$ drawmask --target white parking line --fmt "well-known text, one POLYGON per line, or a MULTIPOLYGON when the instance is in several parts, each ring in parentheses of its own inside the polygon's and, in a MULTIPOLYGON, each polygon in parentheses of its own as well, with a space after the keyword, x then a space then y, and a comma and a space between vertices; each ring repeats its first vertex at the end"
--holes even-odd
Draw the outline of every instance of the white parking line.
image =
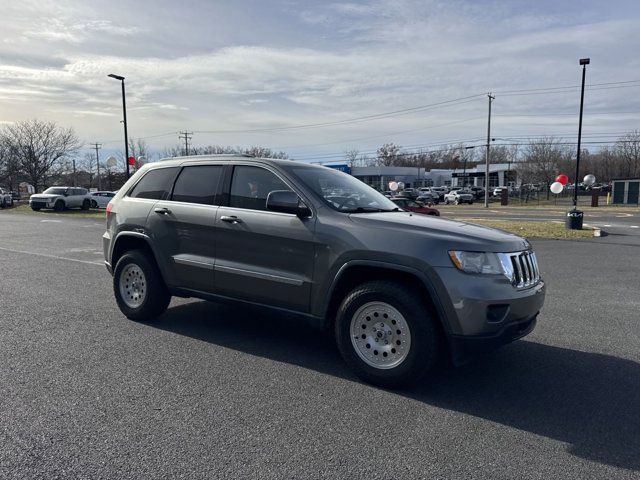
POLYGON ((60 223, 63 221, 61 220, 56 220, 47 219, 39 221, 42 223, 60 223))
POLYGON ((80 263, 87 264, 104 266, 103 262, 90 261, 71 258, 54 255, 32 252, 17 250, 1 247, 0 246, 0 251, 4 251, 21 254, 32 255, 59 260, 63 260, 80 263))
POLYGON ((635 229, 640 228, 640 226, 632 225, 634 226, 630 226, 630 228, 634 228, 635 229))

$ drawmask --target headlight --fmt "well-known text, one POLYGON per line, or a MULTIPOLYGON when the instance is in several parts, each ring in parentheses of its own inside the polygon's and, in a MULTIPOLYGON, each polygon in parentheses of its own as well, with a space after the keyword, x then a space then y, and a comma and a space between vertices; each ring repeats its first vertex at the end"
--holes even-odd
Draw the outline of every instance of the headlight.
POLYGON ((510 280, 513 272, 509 262, 505 259, 506 255, 497 253, 484 252, 449 251, 449 256, 456 268, 466 273, 485 274, 503 274, 510 280))

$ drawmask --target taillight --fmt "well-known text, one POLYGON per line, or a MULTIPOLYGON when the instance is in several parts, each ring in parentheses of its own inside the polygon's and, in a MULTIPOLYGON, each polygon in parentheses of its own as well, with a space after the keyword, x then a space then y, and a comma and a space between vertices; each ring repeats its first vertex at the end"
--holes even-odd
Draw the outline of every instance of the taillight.
POLYGON ((106 207, 106 218, 108 219, 113 206, 113 203, 111 202, 109 202, 106 207))

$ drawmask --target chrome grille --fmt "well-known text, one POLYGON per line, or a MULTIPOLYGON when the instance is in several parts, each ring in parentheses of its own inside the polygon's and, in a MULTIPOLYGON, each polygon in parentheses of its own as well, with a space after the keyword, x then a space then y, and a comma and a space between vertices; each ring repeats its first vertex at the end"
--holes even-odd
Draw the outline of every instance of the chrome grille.
POLYGON ((527 288, 537 284, 540 280, 540 276, 539 269, 535 253, 527 251, 518 253, 510 254, 510 259, 513 270, 512 283, 516 288, 521 289, 527 288))

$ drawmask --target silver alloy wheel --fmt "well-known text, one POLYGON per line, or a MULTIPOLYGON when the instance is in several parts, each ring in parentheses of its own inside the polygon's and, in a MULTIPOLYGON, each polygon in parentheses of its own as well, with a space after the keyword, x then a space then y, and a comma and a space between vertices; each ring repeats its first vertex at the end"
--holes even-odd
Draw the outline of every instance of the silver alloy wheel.
POLYGON ((136 263, 129 263, 122 270, 119 279, 119 290, 121 298, 127 306, 134 309, 140 307, 145 300, 147 291, 146 278, 141 268, 136 263))
POLYGON ((389 304, 382 302, 369 302, 358 309, 352 317, 350 327, 351 342, 358 356, 368 365, 378 369, 389 369, 397 367, 406 359, 411 347, 411 333, 404 317, 399 311, 389 304))

